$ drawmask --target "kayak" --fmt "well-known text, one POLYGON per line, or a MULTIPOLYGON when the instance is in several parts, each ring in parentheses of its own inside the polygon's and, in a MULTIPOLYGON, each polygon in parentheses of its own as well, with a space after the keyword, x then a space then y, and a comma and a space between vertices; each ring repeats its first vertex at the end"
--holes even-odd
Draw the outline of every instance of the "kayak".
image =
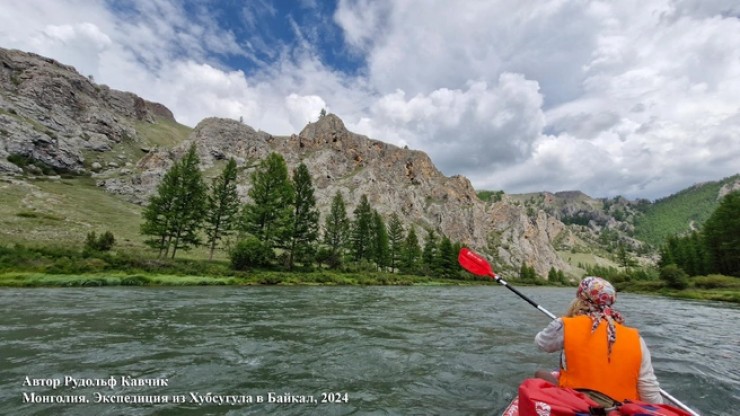
POLYGON ((582 415, 586 416, 596 414, 607 416, 639 415, 644 416, 654 415, 659 416, 691 416, 691 414, 679 408, 666 404, 655 404, 643 402, 632 402, 628 401, 624 403, 615 402, 606 396, 598 392, 558 387, 547 381, 541 379, 531 378, 523 381, 519 386, 518 393, 503 412, 501 416, 567 416, 582 415))
POLYGON ((518 407, 519 396, 517 395, 506 408, 503 412, 501 416, 519 416, 519 412, 518 407))

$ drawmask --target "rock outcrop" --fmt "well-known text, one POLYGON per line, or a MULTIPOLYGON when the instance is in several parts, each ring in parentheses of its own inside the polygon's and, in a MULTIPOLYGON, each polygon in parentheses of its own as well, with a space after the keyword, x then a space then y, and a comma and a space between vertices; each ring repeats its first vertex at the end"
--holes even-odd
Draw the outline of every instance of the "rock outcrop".
POLYGON ((425 152, 401 148, 348 131, 339 117, 329 114, 309 124, 300 133, 285 137, 276 137, 231 119, 207 118, 197 125, 187 141, 172 149, 157 149, 140 160, 135 174, 100 181, 111 192, 124 195, 138 203, 145 203, 166 171, 191 145, 195 145, 205 171, 217 174, 225 159, 234 158, 241 169, 239 190, 243 200, 248 202, 249 174, 270 152, 278 152, 284 157, 290 170, 304 162, 311 173, 318 205, 323 217, 329 211, 332 197, 338 192, 342 193, 350 216, 364 193, 375 210, 387 217, 395 211, 408 226, 415 226, 422 240, 430 229, 494 256, 505 266, 516 269, 524 262, 535 267, 539 274, 546 275, 550 267, 570 271, 570 266, 560 259, 551 242, 566 230, 563 224, 542 210, 533 222, 523 208, 504 202, 489 204, 480 201, 469 180, 462 176, 447 177, 439 172, 425 152))
POLYGON ((0 174, 13 175, 26 171, 32 173, 47 167, 58 172, 91 173, 101 187, 130 201, 144 204, 155 190, 165 172, 193 143, 197 148, 206 176, 216 176, 227 159, 234 157, 240 166, 239 190, 242 200, 248 201, 249 175, 262 159, 271 152, 281 153, 291 169, 304 162, 311 172, 319 209, 325 216, 336 191, 343 194, 350 216, 363 194, 367 195, 372 206, 385 216, 396 212, 407 226, 414 226, 422 240, 432 229, 496 258, 496 266, 517 270, 523 261, 535 267, 540 275, 546 275, 551 266, 570 272, 570 267, 559 258, 553 247, 553 241, 567 231, 556 217, 545 212, 528 213, 525 207, 512 204, 507 199, 494 203, 480 201, 468 178, 460 176, 447 177, 438 171, 428 156, 420 151, 405 149, 348 131, 339 116, 329 114, 306 126, 300 133, 285 137, 278 137, 233 120, 217 118, 205 118, 190 134, 187 140, 174 147, 156 146, 142 138, 142 123, 175 122, 171 112, 162 105, 147 101, 133 94, 98 85, 71 67, 38 55, 0 48, 0 174), (122 147, 130 151, 124 156, 122 147))
POLYGON ((90 168, 85 163, 85 151, 107 152, 117 143, 139 140, 134 123, 140 121, 152 123, 162 119, 175 121, 172 113, 163 105, 147 101, 131 93, 114 90, 102 85, 95 84, 92 80, 78 73, 74 68, 35 54, 0 48, 0 173, 20 173, 20 168, 7 160, 8 156, 39 162, 56 170, 81 173, 90 168))

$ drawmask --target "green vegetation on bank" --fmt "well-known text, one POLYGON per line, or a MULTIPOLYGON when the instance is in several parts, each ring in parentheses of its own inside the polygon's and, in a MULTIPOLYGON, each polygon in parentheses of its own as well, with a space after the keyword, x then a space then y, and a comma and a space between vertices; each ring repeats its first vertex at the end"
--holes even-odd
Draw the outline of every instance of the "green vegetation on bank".
POLYGON ((708 276, 696 276, 688 279, 688 284, 685 288, 681 289, 672 288, 669 282, 662 280, 638 281, 625 281, 616 284, 617 289, 625 292, 647 294, 655 294, 674 298, 685 299, 717 301, 740 303, 740 278, 730 276, 718 275, 710 275, 708 276))
POLYGON ((715 274, 704 276, 689 276, 674 264, 662 268, 650 267, 629 268, 625 269, 607 266, 585 266, 586 275, 600 276, 610 281, 619 291, 624 292, 659 295, 673 298, 720 301, 740 303, 740 277, 715 274))
POLYGON ((457 279, 378 272, 369 264, 337 270, 320 269, 289 271, 267 268, 246 271, 234 270, 227 261, 157 258, 144 255, 134 255, 92 250, 88 248, 81 250, 58 247, 32 247, 17 245, 10 247, 0 245, 0 286, 23 287, 139 286, 232 285, 387 285, 482 284, 487 282, 470 275, 462 275, 457 279))
POLYGON ((293 273, 262 271, 255 271, 247 275, 236 277, 188 276, 161 274, 143 274, 99 273, 63 275, 40 273, 0 273, 0 286, 13 287, 89 287, 112 286, 197 286, 228 285, 233 286, 278 285, 290 286, 295 285, 348 285, 367 286, 390 285, 404 286, 415 285, 447 285, 484 284, 485 282, 466 281, 447 279, 432 279, 427 277, 390 274, 384 273, 339 273, 328 271, 301 273, 293 273))
MULTIPOLYGON (((223 260, 157 258, 145 253, 134 253, 101 251, 94 249, 108 240, 105 233, 96 238, 91 233, 86 249, 77 249, 65 247, 0 246, 0 287, 73 287, 128 286, 277 285, 464 285, 497 284, 488 279, 482 279, 463 272, 455 278, 448 278, 437 275, 415 275, 380 272, 370 263, 348 264, 335 270, 319 268, 288 271, 277 267, 254 268, 247 271, 233 270, 230 262, 223 260)), ((718 275, 702 276, 687 278, 684 289, 675 289, 670 276, 661 276, 657 270, 639 268, 621 271, 613 267, 596 266, 587 268, 587 274, 600 275, 613 282, 619 291, 660 295, 678 298, 722 301, 740 303, 740 278, 718 275)), ((575 282, 563 282, 558 271, 551 269, 548 281, 535 274, 530 267, 523 265, 519 274, 506 279, 515 286, 545 285, 551 286, 573 285, 575 282)))

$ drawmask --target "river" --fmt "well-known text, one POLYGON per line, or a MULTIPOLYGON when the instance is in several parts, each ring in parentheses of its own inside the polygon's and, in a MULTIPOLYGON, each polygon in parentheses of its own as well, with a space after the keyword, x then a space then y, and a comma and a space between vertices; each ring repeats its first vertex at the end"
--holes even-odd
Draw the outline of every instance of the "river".
MULTIPOLYGON (((513 397, 519 382, 539 368, 555 368, 558 356, 539 352, 533 344, 534 334, 549 322, 546 316, 504 288, 496 286, 466 287, 204 287, 176 288, 0 289, 0 415, 466 415, 499 414, 513 397), (55 403, 59 400, 83 403, 55 403)), ((651 350, 654 366, 662 388, 704 415, 740 415, 740 307, 714 302, 685 301, 620 293, 617 305, 629 324, 639 328, 651 350)), ((575 289, 521 287, 522 291, 557 315, 565 310, 575 289)))

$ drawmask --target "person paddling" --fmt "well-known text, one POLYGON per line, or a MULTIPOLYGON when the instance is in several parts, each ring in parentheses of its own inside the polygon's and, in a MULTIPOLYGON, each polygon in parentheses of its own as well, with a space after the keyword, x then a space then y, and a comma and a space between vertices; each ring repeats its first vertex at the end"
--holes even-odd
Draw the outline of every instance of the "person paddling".
POLYGON ((624 318, 612 306, 616 300, 616 290, 607 280, 589 275, 580 282, 576 295, 564 317, 555 319, 535 336, 535 344, 542 350, 548 352, 561 351, 560 372, 556 375, 544 370, 537 370, 535 377, 542 378, 562 387, 596 390, 618 401, 637 400, 654 403, 663 403, 660 387, 654 372, 648 348, 637 330, 624 325, 624 318))

